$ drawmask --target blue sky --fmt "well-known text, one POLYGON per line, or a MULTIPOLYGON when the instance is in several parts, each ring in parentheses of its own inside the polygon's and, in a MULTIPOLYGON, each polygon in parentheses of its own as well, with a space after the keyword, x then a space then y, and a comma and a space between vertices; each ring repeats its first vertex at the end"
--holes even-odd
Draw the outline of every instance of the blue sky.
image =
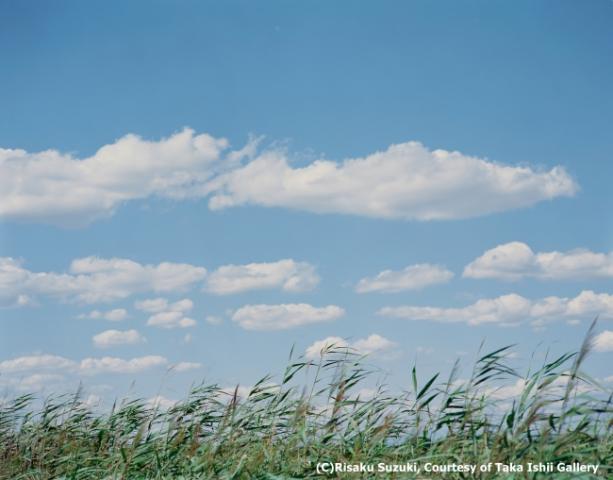
POLYGON ((602 380, 613 375, 613 291, 612 152, 613 4, 609 1, 489 1, 335 2, 104 2, 0 2, 0 301, 0 387, 9 394, 28 388, 58 391, 82 379, 93 394, 108 398, 125 393, 134 379, 138 395, 177 398, 196 379, 248 385, 269 371, 280 371, 293 343, 300 353, 318 341, 337 336, 371 354, 395 388, 408 387, 408 368, 415 359, 425 371, 447 369, 459 354, 467 363, 483 338, 493 347, 518 342, 519 364, 536 348, 561 352, 576 348, 594 315, 601 315, 599 347, 590 360, 591 373, 602 380), (184 371, 166 375, 167 366, 182 362, 184 371))

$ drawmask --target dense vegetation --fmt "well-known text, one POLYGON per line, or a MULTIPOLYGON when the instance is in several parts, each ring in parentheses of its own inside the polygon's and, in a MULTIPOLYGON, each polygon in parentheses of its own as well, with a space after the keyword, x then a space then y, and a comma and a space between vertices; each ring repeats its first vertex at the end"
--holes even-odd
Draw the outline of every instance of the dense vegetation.
POLYGON ((53 479, 146 478, 150 479, 317 478, 316 463, 327 461, 370 464, 451 463, 482 465, 491 462, 525 465, 529 462, 600 464, 597 474, 479 472, 439 474, 383 473, 335 473, 332 477, 355 478, 613 478, 612 395, 583 373, 581 366, 590 349, 591 333, 578 351, 545 361, 539 368, 521 377, 509 365, 509 346, 480 356, 469 379, 459 380, 457 364, 443 381, 438 374, 421 382, 415 368, 407 372, 407 392, 391 395, 380 385, 374 395, 362 390, 377 373, 365 365, 364 359, 346 348, 327 347, 319 361, 292 359, 276 385, 266 376, 244 396, 210 385, 198 385, 185 400, 168 409, 137 400, 119 402, 107 414, 90 410, 80 399, 80 394, 45 399, 43 406, 30 394, 5 402, 0 409, 0 479, 53 479), (514 382, 524 377, 522 393, 511 399, 500 399, 496 392, 502 382, 514 382))

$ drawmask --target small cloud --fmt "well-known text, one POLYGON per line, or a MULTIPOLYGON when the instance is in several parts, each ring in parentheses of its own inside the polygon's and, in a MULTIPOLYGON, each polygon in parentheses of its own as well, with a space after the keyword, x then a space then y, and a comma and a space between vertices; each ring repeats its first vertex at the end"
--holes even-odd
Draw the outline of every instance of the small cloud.
POLYGON ((596 253, 586 249, 577 249, 564 252, 553 251, 549 252, 535 252, 525 243, 516 241, 500 245, 487 251, 465 267, 463 277, 480 279, 493 278, 512 281, 519 280, 523 278, 536 278, 542 280, 558 280, 584 278, 613 278, 613 253, 596 253))
POLYGON ((147 319, 147 325, 166 329, 183 328, 187 328, 195 326, 197 322, 185 314, 193 308, 193 302, 186 298, 170 304, 166 298, 157 298, 147 300, 136 302, 135 307, 139 310, 148 312, 153 314, 147 319))
POLYGON ((208 276, 206 282, 206 291, 219 295, 225 295, 254 290, 278 288, 288 292, 301 292, 311 290, 320 282, 313 266, 305 262, 297 262, 290 258, 269 263, 252 263, 244 265, 228 265, 220 267, 208 276))
POLYGON ((93 336, 92 339, 95 346, 99 348, 106 348, 123 345, 132 345, 145 342, 145 338, 140 335, 139 332, 133 329, 123 331, 112 329, 110 329, 93 336))
POLYGON ((434 285, 448 282, 454 275, 452 272, 441 266, 428 264, 419 264, 406 267, 400 271, 385 270, 379 273, 374 277, 361 279, 356 286, 357 293, 379 292, 384 293, 393 293, 411 290, 417 290, 434 285))
POLYGON ((184 372, 196 369, 200 369, 203 365, 201 363, 193 362, 179 362, 179 363, 172 365, 171 364, 170 370, 177 372, 184 372))
POLYGON ((331 305, 324 307, 315 307, 311 305, 302 303, 304 304, 256 305, 247 305, 240 308, 233 313, 232 320, 237 323, 243 328, 247 330, 283 330, 309 324, 319 323, 332 321, 341 317, 346 313, 343 309, 335 305, 331 305))
POLYGON ((315 342, 307 348, 305 354, 308 359, 315 359, 321 356, 322 352, 333 346, 336 348, 349 348, 357 353, 365 355, 376 354, 381 354, 389 351, 397 347, 397 344, 378 334, 373 334, 367 337, 350 342, 340 337, 332 336, 315 342))
POLYGON ((594 349, 599 352, 609 352, 613 351, 613 331, 605 330, 596 336, 594 340, 594 349))
POLYGON ((223 318, 219 316, 209 315, 205 317, 205 320, 206 322, 211 325, 219 325, 223 323, 223 318))
POLYGON ((118 322, 124 320, 128 317, 128 313, 124 308, 112 309, 114 310, 104 311, 94 310, 86 314, 82 314, 77 317, 83 319, 102 319, 114 322, 118 322))

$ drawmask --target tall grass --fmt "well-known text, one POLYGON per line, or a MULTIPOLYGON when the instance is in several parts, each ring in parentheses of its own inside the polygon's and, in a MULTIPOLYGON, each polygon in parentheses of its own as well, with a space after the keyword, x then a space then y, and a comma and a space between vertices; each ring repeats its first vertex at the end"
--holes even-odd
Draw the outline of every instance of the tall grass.
MULTIPOLYGON (((438 374, 422 380, 415 368, 407 372, 407 391, 392 395, 381 385, 375 394, 360 392, 377 374, 351 349, 329 346, 318 361, 292 358, 276 385, 267 375, 242 398, 238 389, 230 392, 215 385, 198 385, 183 401, 166 410, 141 400, 123 400, 106 413, 94 412, 81 401, 81 394, 48 398, 38 409, 33 395, 17 397, 0 408, 0 478, 7 479, 133 479, 165 479, 316 478, 315 464, 321 461, 402 464, 408 462, 464 463, 483 464, 490 462, 525 464, 529 462, 554 462, 599 464, 598 478, 613 478, 612 397, 580 370, 590 348, 591 334, 577 352, 546 360, 540 367, 521 376, 509 365, 509 346, 479 356, 468 379, 459 380, 457 363, 444 381, 438 374), (496 389, 503 383, 516 382, 521 377, 522 392, 511 400, 500 399, 496 389), (586 384, 597 389, 586 393, 586 384)), ((455 473, 435 478, 566 478, 563 474, 455 473)), ((426 474, 414 475, 388 473, 377 478, 431 478, 426 474)), ((361 478, 359 474, 337 473, 338 478, 361 478)), ((569 474, 568 478, 594 478, 583 476, 569 474)))

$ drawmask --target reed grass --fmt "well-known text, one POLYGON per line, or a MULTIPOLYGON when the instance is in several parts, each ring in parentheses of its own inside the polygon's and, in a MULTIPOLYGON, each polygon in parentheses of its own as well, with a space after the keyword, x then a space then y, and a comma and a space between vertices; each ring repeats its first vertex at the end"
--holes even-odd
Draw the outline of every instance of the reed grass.
MULTIPOLYGON (((422 380, 415 367, 407 371, 407 390, 394 395, 382 384, 373 396, 358 393, 378 374, 353 350, 329 345, 316 362, 292 356, 277 385, 269 375, 261 379, 245 397, 216 385, 198 384, 183 401, 166 410, 142 400, 123 400, 106 412, 95 411, 83 403, 80 394, 47 398, 41 405, 34 395, 24 395, 7 402, 0 408, 0 479, 247 479, 316 478, 315 464, 326 461, 373 464, 403 464, 407 462, 474 463, 575 462, 600 465, 597 476, 569 474, 541 474, 461 473, 441 475, 387 473, 376 478, 436 478, 455 479, 478 478, 613 478, 612 396, 581 370, 591 344, 591 330, 579 351, 546 360, 540 367, 521 376, 509 365, 510 345, 479 356, 468 379, 459 380, 457 363, 444 381, 439 374, 422 380), (523 390, 513 399, 501 400, 496 393, 498 386, 523 378, 523 390)), ((374 474, 336 473, 333 478, 372 478, 374 474)))

